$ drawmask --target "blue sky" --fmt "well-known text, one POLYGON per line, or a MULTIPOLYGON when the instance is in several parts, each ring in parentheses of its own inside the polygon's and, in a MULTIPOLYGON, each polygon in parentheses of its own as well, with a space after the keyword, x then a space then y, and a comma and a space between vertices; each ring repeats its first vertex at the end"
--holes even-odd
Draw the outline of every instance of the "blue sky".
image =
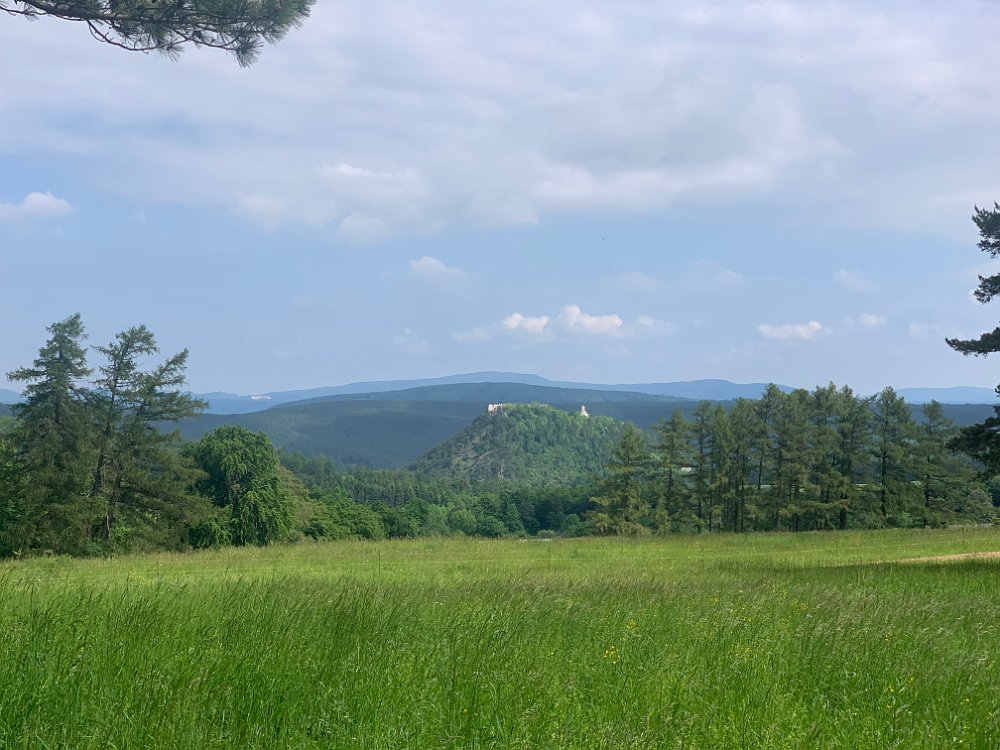
POLYGON ((1000 198, 1000 98, 995 96, 1000 10, 992 3, 712 2, 644 3, 409 3, 320 1, 311 19, 245 71, 222 52, 190 50, 177 62, 101 46, 73 23, 0 17, 0 303, 2 371, 30 362, 48 323, 79 310, 96 345, 137 321, 151 326, 165 351, 191 348, 190 383, 195 390, 250 392, 497 369, 594 382, 662 381, 713 377, 806 386, 832 381, 870 392, 884 386, 994 385, 1000 364, 951 353, 943 336, 973 336, 996 325, 1000 311, 970 301, 977 274, 996 271, 976 249, 971 208, 1000 198))

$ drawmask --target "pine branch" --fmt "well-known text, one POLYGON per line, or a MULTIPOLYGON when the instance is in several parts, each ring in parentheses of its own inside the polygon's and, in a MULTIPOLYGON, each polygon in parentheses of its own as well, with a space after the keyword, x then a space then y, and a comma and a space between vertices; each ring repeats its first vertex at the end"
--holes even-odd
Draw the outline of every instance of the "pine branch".
POLYGON ((129 51, 148 52, 157 51, 175 58, 185 45, 220 49, 232 53, 242 67, 250 66, 257 58, 264 42, 274 43, 307 18, 315 0, 0 0, 0 12, 32 18, 50 16, 85 24, 93 37, 100 41, 129 51))
POLYGON ((955 350, 965 355, 983 356, 1000 351, 1000 326, 991 332, 984 333, 977 339, 962 340, 958 339, 946 339, 946 343, 955 350))

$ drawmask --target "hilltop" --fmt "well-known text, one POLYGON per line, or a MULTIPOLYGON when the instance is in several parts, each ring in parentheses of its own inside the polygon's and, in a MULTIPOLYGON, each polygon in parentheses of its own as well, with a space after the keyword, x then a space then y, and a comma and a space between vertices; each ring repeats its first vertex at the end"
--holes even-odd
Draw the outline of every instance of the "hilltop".
POLYGON ((425 454, 412 466, 414 470, 432 475, 446 476, 474 481, 490 480, 511 481, 528 485, 575 484, 587 481, 602 472, 622 431, 623 423, 608 417, 588 417, 563 411, 547 405, 535 404, 506 404, 494 412, 481 415, 459 433, 425 454))

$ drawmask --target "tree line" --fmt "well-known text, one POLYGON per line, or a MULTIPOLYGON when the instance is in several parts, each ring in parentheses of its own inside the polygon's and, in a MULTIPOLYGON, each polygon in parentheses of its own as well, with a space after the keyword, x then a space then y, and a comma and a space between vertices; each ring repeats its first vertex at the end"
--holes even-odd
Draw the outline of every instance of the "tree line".
POLYGON ((936 401, 925 406, 922 421, 917 422, 905 401, 890 387, 871 398, 860 398, 848 387, 827 386, 784 393, 772 384, 758 401, 739 399, 727 410, 721 405, 703 401, 688 421, 680 410, 654 427, 650 437, 633 427, 626 429, 593 499, 596 507, 586 515, 591 529, 603 534, 637 534, 652 531, 748 531, 842 529, 899 526, 936 526, 949 523, 993 520, 993 501, 979 475, 979 465, 957 449, 959 433, 936 401))
POLYGON ((278 453, 266 435, 229 425, 186 445, 172 425, 203 410, 204 403, 183 390, 187 351, 160 358, 154 335, 143 325, 125 329, 106 345, 88 348, 79 314, 49 326, 49 337, 30 366, 7 373, 10 380, 24 383, 24 399, 0 434, 0 556, 46 553, 79 555, 269 543, 313 539, 412 537, 430 535, 508 536, 819 530, 993 521, 1000 483, 981 479, 982 464, 960 451, 970 432, 959 433, 936 402, 925 406, 921 421, 890 387, 871 399, 834 386, 784 393, 772 384, 758 401, 738 400, 729 406, 703 401, 688 419, 680 410, 645 433, 629 423, 607 435, 614 447, 608 465, 585 483, 480 481, 460 473, 434 477, 413 470, 341 469, 325 458, 278 453), (100 359, 95 368, 87 361, 93 353, 100 359))

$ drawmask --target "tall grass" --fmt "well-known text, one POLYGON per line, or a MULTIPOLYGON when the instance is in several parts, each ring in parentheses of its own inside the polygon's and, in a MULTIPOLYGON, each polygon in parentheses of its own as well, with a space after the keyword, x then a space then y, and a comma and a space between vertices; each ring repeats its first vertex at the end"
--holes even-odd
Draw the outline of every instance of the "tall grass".
POLYGON ((892 560, 1000 548, 1000 532, 972 530, 672 538, 667 540, 519 542, 428 540, 394 543, 339 543, 100 561, 37 560, 0 567, 0 748, 890 748, 996 748, 1000 742, 997 648, 1000 641, 1000 564, 991 560, 900 564, 892 560))

